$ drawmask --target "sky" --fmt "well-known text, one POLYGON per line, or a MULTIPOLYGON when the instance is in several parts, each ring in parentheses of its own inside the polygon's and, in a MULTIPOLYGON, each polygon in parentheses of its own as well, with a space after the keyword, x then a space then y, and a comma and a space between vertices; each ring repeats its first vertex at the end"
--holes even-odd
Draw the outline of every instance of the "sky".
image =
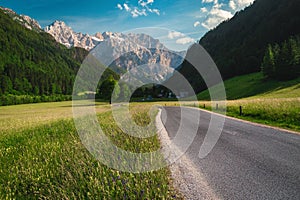
POLYGON ((35 19, 44 27, 57 20, 63 21, 75 31, 78 32, 87 33, 91 35, 97 32, 103 32, 107 31, 114 32, 143 32, 159 39, 167 45, 169 44, 171 49, 182 50, 187 49, 189 45, 198 40, 208 31, 216 26, 223 21, 232 17, 238 11, 251 4, 254 0, 164 0, 88 0, 84 1, 72 0, 27 0, 23 1, 17 0, 0 0, 0 6, 11 8, 19 14, 27 15, 35 19))

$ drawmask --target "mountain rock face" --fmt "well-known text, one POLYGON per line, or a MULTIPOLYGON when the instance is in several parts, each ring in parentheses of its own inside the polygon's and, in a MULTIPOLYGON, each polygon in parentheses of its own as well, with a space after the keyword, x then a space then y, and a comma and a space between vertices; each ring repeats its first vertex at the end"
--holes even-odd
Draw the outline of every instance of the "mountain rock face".
POLYGON ((0 8, 4 13, 8 15, 15 21, 19 23, 25 27, 31 30, 38 31, 36 32, 41 32, 43 31, 40 25, 37 21, 33 19, 28 16, 24 15, 19 15, 15 12, 12 10, 8 8, 0 7, 0 8))
POLYGON ((89 51, 103 64, 120 74, 124 74, 127 72, 137 77, 146 77, 150 78, 149 81, 155 81, 160 82, 169 78, 177 67, 182 63, 186 52, 177 52, 167 49, 159 40, 155 39, 148 35, 144 34, 135 34, 131 33, 127 34, 107 32, 101 33, 97 33, 93 35, 78 33, 74 31, 62 21, 56 21, 42 30, 41 27, 36 20, 24 15, 19 15, 10 9, 0 7, 4 13, 10 16, 15 21, 29 29, 38 32, 45 32, 50 34, 58 42, 69 48, 74 47, 82 48, 89 51))
MULTIPOLYGON (((109 67, 120 74, 123 74, 137 67, 143 65, 144 74, 147 74, 155 80, 160 81, 164 80, 171 76, 174 71, 182 62, 186 52, 176 52, 168 50, 159 40, 155 39, 148 35, 144 34, 135 34, 131 33, 127 34, 110 32, 98 33, 93 35, 78 33, 74 32, 71 27, 67 26, 63 21, 56 21, 44 29, 47 33, 51 34, 58 42, 68 47, 80 47, 89 51, 103 64, 109 67)), ((136 76, 138 72, 137 70, 133 70, 134 72, 136 76)), ((140 68, 139 72, 142 73, 140 68)))
POLYGON ((83 48, 87 50, 90 50, 94 48, 99 42, 103 40, 101 36, 101 34, 96 34, 96 36, 91 36, 87 34, 77 33, 73 31, 71 27, 67 26, 64 22, 60 21, 55 21, 55 22, 48 26, 44 29, 47 33, 51 34, 56 40, 58 42, 68 47, 69 48, 74 47, 78 47, 83 48))
POLYGON ((143 79, 144 82, 155 82, 159 83, 168 79, 172 75, 174 71, 182 62, 185 56, 185 52, 177 52, 167 49, 159 40, 155 39, 148 35, 144 34, 135 34, 131 33, 127 34, 119 33, 104 32, 102 35, 104 40, 97 45, 91 52, 101 63, 109 67, 118 73, 121 74, 127 73, 127 77, 129 75, 139 79, 143 79))

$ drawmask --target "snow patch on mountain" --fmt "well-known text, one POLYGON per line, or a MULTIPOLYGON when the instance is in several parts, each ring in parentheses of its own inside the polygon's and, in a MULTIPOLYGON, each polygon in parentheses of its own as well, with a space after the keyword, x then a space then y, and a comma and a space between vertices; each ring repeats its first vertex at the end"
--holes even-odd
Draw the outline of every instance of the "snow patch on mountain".
POLYGON ((40 25, 37 21, 33 19, 28 16, 24 15, 20 15, 16 13, 16 12, 11 9, 7 8, 1 7, 0 8, 5 14, 9 15, 12 19, 16 21, 25 27, 30 30, 35 30, 33 31, 41 32, 43 31, 40 25))

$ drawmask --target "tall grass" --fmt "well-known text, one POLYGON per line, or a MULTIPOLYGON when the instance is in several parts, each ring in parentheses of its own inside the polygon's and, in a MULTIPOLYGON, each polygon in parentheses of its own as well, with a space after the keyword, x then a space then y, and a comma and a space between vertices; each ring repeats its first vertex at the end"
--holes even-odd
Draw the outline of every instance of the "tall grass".
MULTIPOLYGON (((226 102, 226 108, 219 105, 219 109, 216 111, 216 106, 217 102, 203 101, 199 101, 200 108, 210 110, 214 109, 214 111, 223 114, 234 117, 268 125, 284 128, 297 131, 300 131, 300 98, 270 98, 272 99, 263 98, 259 99, 251 98, 252 99, 232 100, 226 102), (242 115, 240 115, 240 105, 242 108, 242 115)), ((194 106, 194 103, 186 102, 186 106, 194 106)))
MULTIPOLYGON (((63 121, 53 122, 35 127, 18 131, 14 130, 5 130, 6 134, 0 134, 0 199, 167 199, 180 198, 171 186, 169 178, 169 170, 166 168, 156 171, 139 174, 120 172, 103 165, 91 156, 81 143, 72 120, 61 120, 63 121)), ((158 149, 160 145, 157 137, 153 137, 142 141, 138 139, 131 137, 121 131, 114 122, 110 110, 98 115, 99 122, 103 130, 110 138, 114 138, 114 143, 121 148, 128 149, 134 151, 147 152, 158 149)), ((135 120, 141 125, 147 125, 149 122, 149 117, 145 107, 140 113, 137 109, 133 111, 135 120)))

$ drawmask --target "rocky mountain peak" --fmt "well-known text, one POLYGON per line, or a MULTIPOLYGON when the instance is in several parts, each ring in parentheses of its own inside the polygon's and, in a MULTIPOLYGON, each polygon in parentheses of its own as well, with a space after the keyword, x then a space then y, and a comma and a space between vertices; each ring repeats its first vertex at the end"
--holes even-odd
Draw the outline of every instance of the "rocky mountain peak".
POLYGON ((16 12, 11 9, 2 7, 0 7, 0 8, 5 14, 9 15, 12 19, 16 21, 28 29, 33 30, 38 32, 42 32, 42 29, 40 25, 37 21, 33 19, 28 16, 24 15, 20 15, 16 13, 16 12))
POLYGON ((78 47, 83 48, 87 50, 91 50, 92 49, 100 42, 100 38, 93 37, 87 34, 80 33, 76 33, 76 32, 72 30, 72 28, 68 26, 65 22, 61 21, 55 21, 50 25, 46 27, 45 27, 44 31, 52 35, 56 40, 58 42, 64 45, 69 48, 74 47, 78 47))

